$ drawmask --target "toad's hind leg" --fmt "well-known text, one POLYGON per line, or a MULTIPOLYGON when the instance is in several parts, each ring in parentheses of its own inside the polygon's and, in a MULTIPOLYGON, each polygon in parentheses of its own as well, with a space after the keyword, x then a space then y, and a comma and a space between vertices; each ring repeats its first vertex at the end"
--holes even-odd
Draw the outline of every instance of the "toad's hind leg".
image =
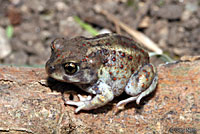
POLYGON ((120 107, 126 105, 128 103, 136 100, 136 103, 139 104, 141 99, 149 94, 155 90, 157 84, 158 78, 155 67, 151 64, 146 64, 138 70, 138 71, 133 74, 132 75, 128 82, 126 87, 125 88, 125 92, 130 95, 133 97, 131 97, 121 101, 117 104, 117 107, 120 107))

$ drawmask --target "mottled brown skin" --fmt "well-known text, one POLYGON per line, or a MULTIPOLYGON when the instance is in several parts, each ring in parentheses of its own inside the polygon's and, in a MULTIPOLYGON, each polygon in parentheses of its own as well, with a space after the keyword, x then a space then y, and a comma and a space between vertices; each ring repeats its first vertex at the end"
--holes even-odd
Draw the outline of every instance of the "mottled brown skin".
POLYGON ((56 39, 51 46, 52 50, 52 54, 50 58, 46 64, 46 68, 48 75, 58 80, 78 85, 82 89, 92 94, 96 94, 96 97, 92 99, 88 98, 85 99, 80 96, 81 101, 77 102, 67 101, 66 103, 70 105, 74 105, 78 106, 76 112, 80 111, 81 109, 88 110, 96 108, 104 105, 110 101, 116 96, 120 95, 124 90, 129 94, 134 97, 128 100, 124 100, 118 103, 118 106, 124 105, 129 102, 140 98, 137 103, 139 102, 141 98, 145 96, 154 90, 157 82, 157 77, 155 69, 149 62, 149 56, 147 52, 138 44, 134 41, 130 39, 120 35, 114 34, 103 34, 97 36, 93 38, 77 37, 69 40, 64 38, 60 39, 56 39), (72 74, 67 74, 65 66, 66 63, 74 63, 77 67, 77 71, 72 74), (142 92, 145 95, 139 96, 142 92), (147 90, 148 92, 144 91, 147 90))

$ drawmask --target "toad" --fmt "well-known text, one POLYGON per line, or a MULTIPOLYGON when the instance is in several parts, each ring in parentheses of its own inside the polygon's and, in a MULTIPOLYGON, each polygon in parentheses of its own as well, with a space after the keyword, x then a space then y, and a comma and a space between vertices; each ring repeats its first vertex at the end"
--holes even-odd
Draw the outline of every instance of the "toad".
POLYGON ((114 99, 114 97, 118 96, 125 91, 130 97, 117 103, 117 107, 121 107, 132 101, 136 101, 137 104, 139 104, 141 99, 149 94, 155 90, 157 84, 158 78, 155 67, 150 63, 149 58, 148 52, 141 47, 138 43, 131 39, 117 34, 103 34, 92 38, 88 38, 80 36, 71 39, 59 38, 53 41, 51 45, 51 49, 52 51, 50 59, 46 62, 46 70, 49 76, 57 80, 77 85, 81 89, 89 93, 94 95, 94 97, 89 96, 85 98, 78 94, 80 101, 78 102, 72 101, 70 100, 65 102, 66 104, 71 105, 77 106, 75 113, 77 113, 81 110, 89 110, 98 108, 105 105, 114 99))

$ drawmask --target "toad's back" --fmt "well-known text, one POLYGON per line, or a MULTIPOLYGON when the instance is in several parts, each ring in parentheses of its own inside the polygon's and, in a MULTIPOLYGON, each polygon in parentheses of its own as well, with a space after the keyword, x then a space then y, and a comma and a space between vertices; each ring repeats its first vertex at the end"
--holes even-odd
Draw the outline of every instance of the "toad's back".
MULTIPOLYGON (((115 62, 124 61, 126 61, 125 64, 132 63, 142 64, 149 63, 149 56, 147 52, 137 43, 131 39, 117 34, 103 34, 101 35, 96 36, 93 38, 86 38, 81 36, 79 37, 74 38, 69 42, 74 42, 76 45, 77 49, 81 55, 80 57, 84 59, 90 58, 90 56, 92 56, 96 55, 101 56, 102 60, 105 65, 110 65, 105 63, 113 61, 115 62), (106 58, 112 57, 114 57, 110 60, 106 58), (118 61, 117 60, 116 58, 118 58, 118 61)), ((67 45, 66 47, 69 49, 69 48, 67 45)))

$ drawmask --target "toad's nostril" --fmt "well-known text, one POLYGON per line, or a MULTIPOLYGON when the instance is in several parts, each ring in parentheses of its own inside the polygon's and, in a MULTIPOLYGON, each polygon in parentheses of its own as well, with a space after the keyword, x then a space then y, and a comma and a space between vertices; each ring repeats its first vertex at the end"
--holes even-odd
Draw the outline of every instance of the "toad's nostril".
POLYGON ((50 74, 54 72, 55 71, 55 67, 54 66, 50 66, 48 71, 50 74))

